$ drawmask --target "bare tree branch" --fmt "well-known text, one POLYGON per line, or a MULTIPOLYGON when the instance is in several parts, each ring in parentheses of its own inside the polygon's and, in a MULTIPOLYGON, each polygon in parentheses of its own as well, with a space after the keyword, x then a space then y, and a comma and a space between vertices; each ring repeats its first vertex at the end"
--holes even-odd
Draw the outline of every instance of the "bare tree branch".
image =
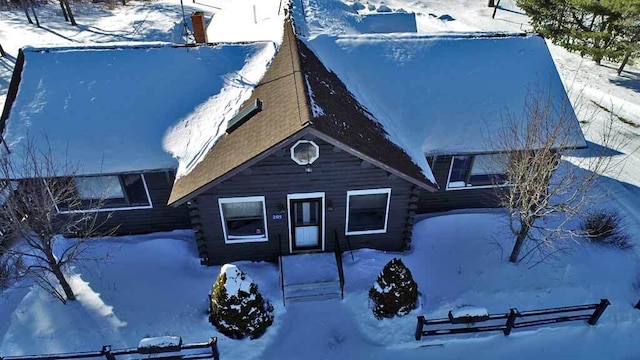
POLYGON ((93 201, 89 210, 78 195, 73 177, 77 173, 75 167, 66 159, 56 159, 50 146, 40 150, 27 136, 21 148, 13 149, 12 154, 4 154, 0 159, 0 174, 2 175, 5 193, 2 215, 3 228, 7 228, 23 241, 11 246, 0 247, 1 252, 24 259, 24 275, 31 277, 38 286, 64 303, 75 300, 75 295, 65 275, 66 266, 80 260, 88 252, 87 243, 90 237, 102 235, 98 231, 103 229, 111 214, 98 212, 104 200, 93 201), (60 213, 60 207, 71 210, 83 210, 60 213), (72 236, 77 239, 67 239, 63 236, 72 236))

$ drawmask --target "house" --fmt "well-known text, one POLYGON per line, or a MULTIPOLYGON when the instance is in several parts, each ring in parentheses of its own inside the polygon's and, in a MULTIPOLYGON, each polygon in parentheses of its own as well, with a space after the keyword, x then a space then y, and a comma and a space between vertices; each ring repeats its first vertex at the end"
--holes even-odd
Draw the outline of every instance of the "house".
MULTIPOLYGON (((259 102, 262 110, 242 118, 243 123, 220 140, 190 173, 176 180, 169 204, 189 204, 202 258, 216 263, 244 258, 269 259, 279 255, 310 251, 332 251, 346 236, 352 248, 367 247, 388 250, 403 250, 409 244, 415 214, 461 208, 496 206, 495 179, 502 175, 494 160, 513 150, 493 147, 481 134, 499 130, 501 111, 522 109, 527 96, 527 86, 539 79, 557 104, 568 104, 568 99, 543 39, 534 35, 397 35, 319 36, 305 41, 295 36, 290 26, 285 28, 282 45, 264 77, 243 108, 259 102)), ((570 148, 584 146, 584 140, 572 109, 568 107, 565 117, 569 117, 570 148)))
MULTIPOLYGON (((153 62, 172 64, 153 72, 164 84, 142 79, 116 85, 108 93, 127 92, 117 100, 107 100, 101 111, 119 111, 110 121, 121 121, 117 127, 137 121, 143 122, 138 129, 112 136, 107 128, 98 131, 109 139, 106 148, 119 141, 140 140, 145 128, 160 137, 142 147, 159 155, 158 161, 130 161, 127 157, 141 150, 128 143, 111 156, 100 156, 102 147, 96 144, 84 159, 93 164, 84 174, 104 179, 104 174, 121 177, 132 172, 144 180, 157 171, 166 174, 165 192, 152 207, 127 211, 116 207, 115 214, 141 212, 136 222, 149 231, 159 230, 151 212, 164 212, 167 221, 194 228, 200 256, 205 265, 240 260, 270 260, 282 255, 336 250, 340 246, 398 251, 409 247, 415 215, 461 208, 496 206, 495 196, 496 182, 503 174, 496 160, 514 150, 496 147, 487 135, 499 131, 503 111, 521 114, 530 87, 535 85, 557 104, 568 104, 568 99, 543 38, 533 35, 479 34, 318 36, 306 39, 296 36, 290 23, 286 21, 280 46, 266 42, 190 47, 169 46, 116 49, 132 54, 161 51, 136 62, 141 72, 161 66, 153 62), (222 68, 214 59, 242 59, 222 68), (103 157, 109 172, 97 167, 103 157), (137 98, 121 108, 121 100, 137 98), (141 101, 140 110, 127 109, 141 101)), ((33 49, 23 51, 25 67, 18 74, 3 114, 6 143, 20 138, 11 122, 35 116, 45 117, 48 110, 38 96, 39 78, 29 80, 30 58, 43 53, 76 58, 105 52, 105 48, 65 50, 33 49)), ((561 116, 569 119, 567 147, 586 146, 571 106, 561 116)), ((81 107, 81 112, 67 117, 73 125, 89 117, 91 112, 81 107)), ((101 56, 105 69, 116 64, 111 56, 101 56)), ((91 81, 78 75, 75 81, 92 90, 91 81)), ((85 140, 72 149, 74 154, 90 146, 85 140)), ((58 105, 64 109, 68 97, 60 96, 58 105)), ((88 93, 81 103, 95 102, 88 93)), ((54 64, 65 64, 62 58, 54 64)))
POLYGON ((260 79, 262 72, 255 73, 254 67, 264 68, 273 55, 276 46, 268 41, 241 45, 188 47, 163 44, 105 45, 74 47, 27 48, 20 51, 0 122, 5 145, 14 161, 19 161, 25 145, 31 143, 41 149, 50 149, 48 155, 69 169, 58 176, 73 177, 78 197, 84 202, 82 207, 69 209, 60 204, 57 211, 62 215, 91 210, 97 200, 105 200, 100 212, 109 217, 104 226, 110 229, 117 226, 117 234, 133 234, 191 228, 187 206, 169 207, 167 203, 178 169, 177 157, 189 162, 194 160, 216 132, 202 130, 210 127, 212 119, 230 117, 224 107, 216 108, 219 99, 243 101, 249 95, 252 84, 260 79))

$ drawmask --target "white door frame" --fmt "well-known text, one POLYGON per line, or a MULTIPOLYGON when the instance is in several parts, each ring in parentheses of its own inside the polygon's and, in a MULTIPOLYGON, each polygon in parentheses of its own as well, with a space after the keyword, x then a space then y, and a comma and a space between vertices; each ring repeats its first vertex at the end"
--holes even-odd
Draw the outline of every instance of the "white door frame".
POLYGON ((325 192, 314 192, 312 193, 303 193, 287 194, 287 214, 289 233, 289 247, 290 253, 299 252, 304 252, 300 250, 296 251, 293 250, 292 222, 290 205, 291 207, 291 200, 310 199, 314 199, 321 198, 322 221, 320 230, 322 235, 321 238, 321 251, 325 251, 325 233, 326 235, 325 226, 326 216, 325 205, 325 192))

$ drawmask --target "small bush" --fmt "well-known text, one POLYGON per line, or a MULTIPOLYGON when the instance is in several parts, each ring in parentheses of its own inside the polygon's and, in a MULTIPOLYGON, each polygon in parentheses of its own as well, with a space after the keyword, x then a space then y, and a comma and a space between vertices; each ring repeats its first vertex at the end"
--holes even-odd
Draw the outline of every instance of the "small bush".
POLYGON ((373 286, 369 292, 369 297, 373 304, 373 314, 377 319, 388 318, 405 315, 415 308, 418 296, 418 288, 417 284, 414 280, 410 271, 399 258, 395 258, 386 264, 373 286))
POLYGON ((624 219, 618 212, 610 210, 597 210, 587 214, 582 223, 582 229, 587 239, 591 242, 619 248, 623 250, 630 250, 633 246, 628 235, 624 230, 624 219))
POLYGON ((211 323, 223 334, 234 339, 249 337, 253 339, 259 338, 273 322, 273 308, 269 302, 263 299, 262 295, 258 292, 258 287, 250 277, 233 265, 225 264, 222 268, 213 287, 211 298, 209 318, 211 323))

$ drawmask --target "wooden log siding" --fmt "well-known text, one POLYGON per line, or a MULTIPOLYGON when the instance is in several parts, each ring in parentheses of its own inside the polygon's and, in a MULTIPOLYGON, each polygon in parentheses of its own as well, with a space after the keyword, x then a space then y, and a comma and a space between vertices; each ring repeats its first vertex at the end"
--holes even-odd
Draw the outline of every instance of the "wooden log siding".
POLYGON ((500 188, 481 188, 477 189, 469 188, 457 190, 446 190, 450 167, 453 156, 438 156, 432 168, 433 174, 437 183, 440 187, 439 191, 431 193, 426 191, 421 191, 419 196, 417 212, 420 214, 470 208, 490 208, 499 206, 498 192, 508 190, 504 187, 500 188))
POLYGON ((117 227, 116 235, 121 235, 142 234, 154 232, 178 230, 179 229, 191 229, 191 224, 189 214, 186 205, 175 207, 168 206, 167 203, 175 177, 175 170, 166 170, 168 171, 150 172, 144 173, 145 180, 147 185, 153 208, 149 209, 129 210, 124 210, 100 213, 101 216, 111 215, 104 226, 105 231, 117 227))
POLYGON ((350 241, 353 248, 373 248, 383 250, 401 250, 405 248, 407 221, 409 217, 409 203, 413 185, 397 177, 390 177, 386 171, 376 167, 362 168, 360 159, 342 151, 334 151, 333 146, 315 139, 320 148, 320 157, 312 165, 312 173, 307 173, 304 166, 297 165, 290 157, 289 148, 291 144, 252 167, 250 172, 243 172, 220 184, 203 194, 196 197, 192 206, 198 210, 193 213, 200 218, 194 221, 201 225, 201 256, 207 258, 210 265, 239 260, 275 260, 280 253, 279 235, 281 239, 282 252, 289 254, 289 235, 287 207, 287 194, 321 192, 325 192, 325 251, 335 251, 335 229, 343 242, 345 234, 347 190, 391 188, 391 194, 386 234, 350 235, 350 241), (269 241, 245 243, 225 244, 218 202, 218 198, 241 197, 246 196, 265 196, 267 224, 269 241), (283 214, 283 220, 275 220, 271 217, 275 214, 283 214))

